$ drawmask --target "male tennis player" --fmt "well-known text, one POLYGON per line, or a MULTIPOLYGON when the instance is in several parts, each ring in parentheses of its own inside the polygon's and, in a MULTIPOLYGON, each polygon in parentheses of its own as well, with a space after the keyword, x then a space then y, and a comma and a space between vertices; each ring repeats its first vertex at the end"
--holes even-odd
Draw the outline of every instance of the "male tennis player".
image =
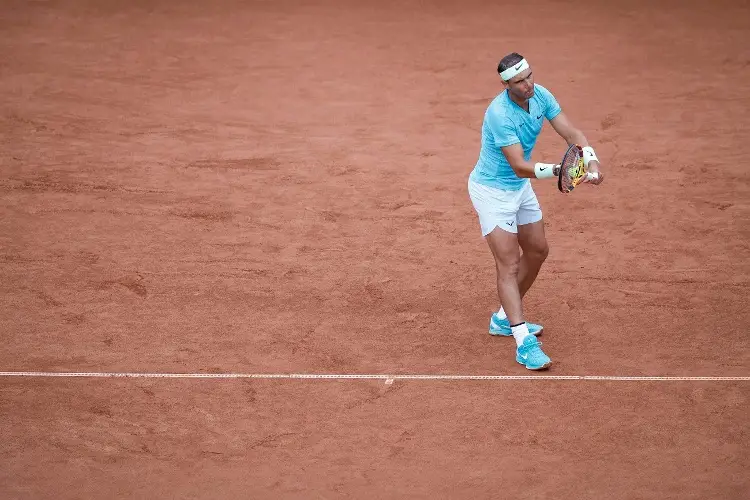
POLYGON ((546 117, 556 132, 568 143, 584 146, 584 163, 588 171, 599 173, 590 183, 600 184, 603 180, 598 159, 583 133, 568 120, 555 98, 546 88, 534 84, 533 72, 528 62, 518 53, 511 53, 501 59, 497 69, 505 88, 490 104, 485 113, 482 129, 481 148, 478 161, 469 178, 468 187, 471 200, 478 215, 482 233, 488 243, 496 264, 498 294, 501 305, 500 310, 491 316, 489 330, 491 335, 514 336, 517 345, 516 361, 532 371, 550 367, 551 360, 542 350, 536 338, 543 330, 543 326, 525 322, 521 300, 536 278, 549 250, 545 235, 541 209, 530 182, 531 178, 556 179, 560 165, 548 163, 531 163, 531 154, 546 117))

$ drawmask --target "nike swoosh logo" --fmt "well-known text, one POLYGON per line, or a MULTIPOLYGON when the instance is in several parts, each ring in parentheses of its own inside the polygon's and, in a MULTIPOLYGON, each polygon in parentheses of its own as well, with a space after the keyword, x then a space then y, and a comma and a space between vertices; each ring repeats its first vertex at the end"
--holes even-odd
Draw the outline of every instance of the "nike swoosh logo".
POLYGON ((543 171, 547 168, 549 167, 540 167, 540 169, 538 170, 543 171))
POLYGON ((519 354, 520 357, 525 360, 528 358, 528 355, 521 355, 519 354))
POLYGON ((542 115, 538 115, 540 116, 537 116, 537 120, 538 119, 542 118, 542 115))
POLYGON ((507 222, 506 224, 510 226, 513 226, 514 224, 514 222, 507 222))
POLYGON ((520 64, 513 69, 517 70, 523 65, 521 64, 520 64))

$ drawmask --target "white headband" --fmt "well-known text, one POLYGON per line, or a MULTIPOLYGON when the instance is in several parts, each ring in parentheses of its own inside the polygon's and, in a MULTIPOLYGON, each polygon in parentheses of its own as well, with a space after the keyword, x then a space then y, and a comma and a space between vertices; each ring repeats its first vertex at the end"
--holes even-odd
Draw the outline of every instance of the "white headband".
POLYGON ((525 58, 520 61, 520 62, 509 68, 501 72, 500 76, 503 81, 508 81, 520 73, 529 68, 529 65, 525 58))

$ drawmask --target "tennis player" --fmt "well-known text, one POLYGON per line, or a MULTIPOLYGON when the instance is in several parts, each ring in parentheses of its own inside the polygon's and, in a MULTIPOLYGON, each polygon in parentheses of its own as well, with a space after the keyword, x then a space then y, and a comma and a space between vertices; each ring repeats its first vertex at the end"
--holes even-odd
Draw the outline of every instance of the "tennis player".
POLYGON ((500 60, 497 70, 505 88, 490 104, 484 116, 479 159, 469 178, 468 187, 471 200, 478 215, 482 233, 488 243, 496 265, 498 294, 501 305, 500 310, 491 316, 489 330, 492 335, 513 336, 517 344, 516 361, 532 371, 548 368, 552 361, 542 350, 536 336, 542 333, 543 326, 525 321, 521 300, 535 280, 549 250, 545 235, 542 211, 529 179, 556 179, 560 165, 549 163, 531 163, 531 154, 546 118, 556 132, 569 144, 584 146, 584 163, 588 171, 598 173, 596 177, 584 181, 599 185, 604 178, 596 155, 583 133, 571 123, 550 91, 540 85, 535 85, 532 69, 526 59, 517 53, 511 53, 500 60))

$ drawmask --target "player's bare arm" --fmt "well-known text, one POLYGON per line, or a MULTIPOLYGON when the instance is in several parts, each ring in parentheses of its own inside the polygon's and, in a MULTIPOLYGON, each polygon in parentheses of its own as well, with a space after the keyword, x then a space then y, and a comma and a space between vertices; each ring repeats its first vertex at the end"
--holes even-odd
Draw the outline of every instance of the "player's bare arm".
POLYGON ((535 164, 524 159, 524 153, 520 143, 517 143, 512 145, 501 148, 501 149, 512 169, 519 178, 536 178, 535 168, 535 164))
POLYGON ((533 162, 525 160, 523 150, 520 144, 514 144, 509 146, 501 148, 501 149, 512 169, 519 178, 551 178, 558 175, 560 166, 556 164, 533 162))
POLYGON ((600 169, 601 165, 586 137, 579 129, 575 127, 567 117, 564 112, 560 112, 557 116, 550 121, 550 123, 555 131, 566 141, 568 145, 577 144, 584 147, 584 154, 588 153, 589 157, 586 162, 586 170, 593 173, 598 173, 598 175, 587 182, 594 184, 599 184, 604 181, 604 176, 600 169))

